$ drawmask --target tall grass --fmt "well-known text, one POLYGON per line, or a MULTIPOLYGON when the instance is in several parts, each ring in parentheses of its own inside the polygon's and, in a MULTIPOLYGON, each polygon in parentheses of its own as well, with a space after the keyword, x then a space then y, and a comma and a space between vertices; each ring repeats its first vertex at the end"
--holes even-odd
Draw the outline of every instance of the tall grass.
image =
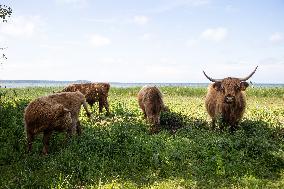
POLYGON ((240 127, 235 133, 216 131, 210 129, 210 120, 205 110, 204 99, 206 88, 162 87, 165 102, 169 107, 172 113, 162 116, 162 122, 170 122, 170 126, 176 126, 174 132, 166 126, 159 134, 149 135, 149 126, 144 119, 136 101, 136 95, 140 88, 111 88, 109 97, 111 116, 106 116, 98 113, 97 106, 91 111, 95 111, 95 121, 89 121, 82 110, 80 118, 84 133, 80 136, 74 136, 68 142, 64 144, 64 134, 60 133, 52 136, 50 147, 50 153, 47 157, 40 154, 42 146, 42 136, 37 137, 31 154, 26 154, 26 142, 23 124, 23 111, 27 104, 34 98, 51 93, 61 88, 54 88, 1 89, 0 125, 0 188, 133 188, 256 188, 284 188, 284 125, 283 88, 273 89, 252 88, 248 90, 247 95, 248 106, 240 127))

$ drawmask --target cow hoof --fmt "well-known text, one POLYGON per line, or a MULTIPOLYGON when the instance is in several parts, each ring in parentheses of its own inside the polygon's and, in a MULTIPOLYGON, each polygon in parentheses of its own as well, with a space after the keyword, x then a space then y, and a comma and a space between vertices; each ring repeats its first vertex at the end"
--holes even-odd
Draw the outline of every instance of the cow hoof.
POLYGON ((154 128, 155 129, 150 129, 150 134, 158 134, 160 131, 160 129, 154 128))

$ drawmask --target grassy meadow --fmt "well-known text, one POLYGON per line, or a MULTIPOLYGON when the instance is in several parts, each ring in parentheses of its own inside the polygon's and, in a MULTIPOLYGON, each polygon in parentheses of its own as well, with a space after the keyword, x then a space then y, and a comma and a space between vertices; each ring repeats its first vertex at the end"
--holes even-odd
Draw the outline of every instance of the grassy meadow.
POLYGON ((165 104, 170 108, 171 112, 162 114, 161 120, 164 129, 158 134, 149 135, 149 126, 144 119, 135 97, 140 88, 110 88, 109 99, 111 115, 107 116, 98 113, 98 108, 94 107, 95 120, 90 121, 82 109, 80 118, 83 131, 82 135, 72 137, 68 142, 64 144, 64 133, 53 134, 50 144, 50 151, 48 156, 41 155, 42 145, 42 135, 38 135, 33 145, 33 149, 30 154, 26 154, 26 141, 23 120, 23 111, 27 104, 36 97, 49 94, 60 89, 53 88, 0 89, 1 100, 0 109, 0 188, 160 188, 284 188, 284 88, 247 88, 247 107, 245 115, 238 130, 232 134, 228 132, 210 129, 210 119, 204 107, 204 99, 206 92, 206 88, 174 87, 161 87, 164 97, 165 104))

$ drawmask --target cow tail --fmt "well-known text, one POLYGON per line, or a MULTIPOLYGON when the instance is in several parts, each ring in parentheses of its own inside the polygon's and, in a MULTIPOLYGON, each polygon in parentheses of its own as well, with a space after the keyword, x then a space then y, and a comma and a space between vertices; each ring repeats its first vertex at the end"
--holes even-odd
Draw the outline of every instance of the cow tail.
POLYGON ((83 106, 87 114, 88 118, 92 118, 92 115, 88 109, 86 101, 84 100, 83 102, 83 106))

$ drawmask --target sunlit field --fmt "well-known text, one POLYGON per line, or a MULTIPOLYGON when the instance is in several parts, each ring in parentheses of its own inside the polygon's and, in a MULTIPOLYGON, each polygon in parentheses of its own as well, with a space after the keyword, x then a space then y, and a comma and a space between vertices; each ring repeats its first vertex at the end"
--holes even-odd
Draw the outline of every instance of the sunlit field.
POLYGON ((50 151, 48 156, 41 155, 42 143, 42 135, 38 135, 33 145, 32 153, 26 153, 26 141, 23 120, 24 109, 31 100, 39 96, 50 94, 61 89, 59 88, 35 88, 13 89, 1 89, 0 124, 0 188, 143 188, 284 188, 284 88, 247 88, 247 109, 239 128, 233 133, 226 131, 214 130, 210 128, 211 121, 205 109, 204 102, 206 88, 173 87, 162 87, 161 90, 164 94, 164 100, 171 112, 162 114, 161 121, 163 128, 161 132, 153 135, 149 134, 149 125, 144 119, 135 97, 140 88, 110 88, 109 99, 111 115, 106 117, 104 112, 99 115, 97 106, 92 109, 95 118, 92 122, 87 118, 86 113, 82 110, 80 116, 83 132, 81 136, 73 136, 69 141, 64 142, 65 137, 64 133, 54 133, 50 142, 50 151))

